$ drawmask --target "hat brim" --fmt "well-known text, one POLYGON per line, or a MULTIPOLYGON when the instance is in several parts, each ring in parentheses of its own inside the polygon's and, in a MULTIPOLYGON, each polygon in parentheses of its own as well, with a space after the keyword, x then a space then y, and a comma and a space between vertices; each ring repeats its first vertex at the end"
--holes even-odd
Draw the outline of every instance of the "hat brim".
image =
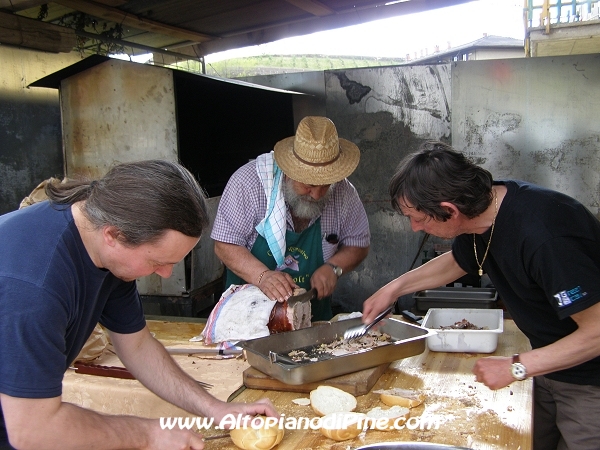
POLYGON ((352 174, 358 165, 360 158, 360 149, 353 143, 345 139, 339 138, 340 152, 339 156, 333 163, 326 165, 313 165, 302 162, 293 154, 294 136, 284 139, 275 144, 274 149, 274 157, 276 162, 286 176, 301 183, 312 185, 328 185, 342 180, 352 174))

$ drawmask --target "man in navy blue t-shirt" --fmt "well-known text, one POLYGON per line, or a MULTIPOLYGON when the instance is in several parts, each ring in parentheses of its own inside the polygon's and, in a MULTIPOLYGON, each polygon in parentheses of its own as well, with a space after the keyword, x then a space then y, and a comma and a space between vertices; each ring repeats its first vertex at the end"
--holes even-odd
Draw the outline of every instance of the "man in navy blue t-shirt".
POLYGON ((157 395, 193 414, 214 417, 217 421, 229 414, 277 416, 267 399, 251 404, 226 403, 218 400, 206 392, 173 361, 162 345, 152 337, 147 328, 135 282, 137 278, 155 273, 163 277, 170 277, 172 269, 197 243, 208 218, 204 194, 191 174, 179 164, 156 160, 118 165, 99 181, 49 184, 45 190, 50 200, 0 216, 0 367, 0 448, 38 448, 126 448, 164 449, 173 448, 203 448, 202 436, 188 430, 161 430, 159 421, 134 417, 102 415, 61 401, 62 377, 99 321, 108 331, 118 355, 132 374, 157 395))

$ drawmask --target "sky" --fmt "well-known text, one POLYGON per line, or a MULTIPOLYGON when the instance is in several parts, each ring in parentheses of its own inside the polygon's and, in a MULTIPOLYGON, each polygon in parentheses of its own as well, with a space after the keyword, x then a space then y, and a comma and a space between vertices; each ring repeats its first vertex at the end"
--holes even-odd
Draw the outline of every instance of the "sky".
POLYGON ((307 54, 342 55, 405 58, 408 53, 412 58, 424 56, 426 49, 430 55, 438 45, 441 52, 449 47, 455 47, 469 43, 483 37, 485 33, 491 35, 524 39, 523 8, 523 0, 477 0, 468 3, 371 22, 365 24, 285 39, 271 43, 207 55, 205 60, 209 63, 239 57, 281 54, 307 54))

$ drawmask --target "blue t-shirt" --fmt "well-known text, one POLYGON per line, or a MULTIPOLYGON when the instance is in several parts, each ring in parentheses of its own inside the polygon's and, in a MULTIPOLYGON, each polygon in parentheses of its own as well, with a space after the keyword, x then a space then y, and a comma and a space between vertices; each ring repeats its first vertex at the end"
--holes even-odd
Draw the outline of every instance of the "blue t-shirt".
MULTIPOLYGON (((32 398, 51 398, 61 395, 63 374, 80 351, 98 321, 111 331, 124 334, 140 331, 146 325, 136 283, 122 281, 106 270, 97 268, 93 263, 84 246, 69 207, 53 205, 46 201, 0 216, 0 392, 13 397, 32 398)), ((5 431, 0 414, 0 444, 5 431)))

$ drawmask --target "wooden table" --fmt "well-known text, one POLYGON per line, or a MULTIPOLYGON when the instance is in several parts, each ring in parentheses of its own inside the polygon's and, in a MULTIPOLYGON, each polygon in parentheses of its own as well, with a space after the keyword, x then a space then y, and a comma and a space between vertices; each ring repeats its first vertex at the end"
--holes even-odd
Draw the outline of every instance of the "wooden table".
MULTIPOLYGON (((527 450, 531 449, 532 411, 532 380, 516 382, 505 388, 494 391, 475 381, 471 369, 478 358, 491 355, 431 352, 427 350, 420 355, 394 362, 375 385, 373 390, 395 387, 418 389, 426 395, 425 403, 411 411, 412 417, 430 417, 439 420, 439 429, 407 429, 391 432, 367 431, 364 437, 342 442, 330 440, 314 430, 286 430, 286 435, 276 450, 299 449, 332 449, 345 450, 373 443, 395 441, 423 441, 467 447, 475 449, 496 449, 501 448, 527 450)), ((281 413, 289 417, 316 417, 310 406, 298 406, 291 400, 309 395, 299 393, 246 389, 232 401, 251 402, 264 397, 269 398, 281 413)), ((515 327, 513 320, 504 320, 504 332, 500 335, 497 351, 493 354, 506 356, 529 350, 528 339, 515 327)), ((383 406, 377 394, 369 393, 358 398, 357 412, 365 412, 376 406, 383 406)), ((206 449, 236 449, 230 440, 206 441, 206 449)))
MULTIPOLYGON (((425 441, 481 449, 531 449, 532 381, 516 382, 504 389, 493 391, 475 381, 471 370, 477 358, 490 355, 431 352, 427 350, 420 355, 393 362, 374 386, 373 390, 395 387, 417 389, 427 395, 424 404, 412 410, 412 417, 439 419, 439 429, 407 429, 390 432, 367 431, 364 437, 342 442, 336 442, 325 437, 315 430, 286 430, 286 436, 275 450, 300 449, 329 449, 346 450, 372 443, 394 441, 425 441)), ((108 414, 132 414, 146 417, 185 416, 190 415, 159 399, 134 380, 124 380, 75 374, 68 372, 65 377, 63 397, 67 401, 108 414)), ((241 382, 241 372, 247 364, 235 368, 229 367, 235 362, 202 360, 179 355, 178 363, 193 376, 198 369, 204 371, 196 378, 214 383, 213 393, 224 400, 241 382), (232 386, 218 385, 233 375, 232 386), (227 364, 227 370, 220 365, 227 364)), ((255 389, 245 389, 232 400, 240 402, 252 402, 264 397, 269 398, 286 418, 317 417, 309 406, 295 405, 292 400, 301 397, 307 398, 309 394, 255 389)), ((148 323, 150 328, 165 345, 190 345, 188 339, 201 333, 204 323, 169 322, 156 320, 148 323)), ((500 335, 496 355, 510 355, 528 350, 528 341, 511 320, 504 320, 504 332, 500 335)), ((364 412, 376 406, 386 407, 380 402, 379 395, 371 393, 357 397, 357 411, 364 412)), ((205 442, 207 449, 237 449, 228 438, 205 442)), ((207 436, 223 433, 213 429, 206 432, 207 436)))

